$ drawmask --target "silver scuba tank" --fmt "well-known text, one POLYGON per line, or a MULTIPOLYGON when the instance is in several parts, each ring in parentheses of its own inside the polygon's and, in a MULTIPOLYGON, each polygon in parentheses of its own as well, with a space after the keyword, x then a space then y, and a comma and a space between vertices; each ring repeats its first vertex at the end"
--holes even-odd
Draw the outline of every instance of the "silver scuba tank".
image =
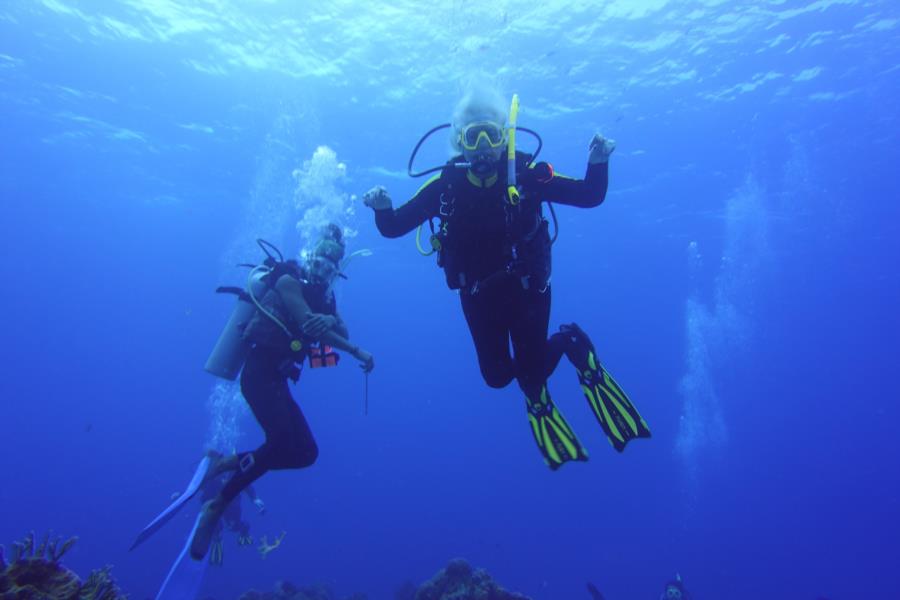
POLYGON ((249 344, 243 339, 243 332, 258 310, 256 303, 266 291, 266 284, 262 279, 268 273, 268 269, 262 268, 256 268, 251 271, 245 290, 249 296, 240 295, 229 319, 210 355, 205 365, 205 370, 213 375, 232 381, 236 379, 245 361, 249 351, 249 344))

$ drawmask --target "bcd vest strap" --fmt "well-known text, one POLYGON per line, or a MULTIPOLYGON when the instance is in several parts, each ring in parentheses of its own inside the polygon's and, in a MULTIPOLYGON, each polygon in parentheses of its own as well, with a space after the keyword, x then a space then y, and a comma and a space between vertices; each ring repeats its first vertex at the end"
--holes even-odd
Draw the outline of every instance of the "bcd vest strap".
POLYGON ((241 300, 249 303, 253 301, 252 300, 245 290, 241 288, 234 286, 219 286, 215 291, 216 293, 225 294, 232 294, 237 296, 241 300))

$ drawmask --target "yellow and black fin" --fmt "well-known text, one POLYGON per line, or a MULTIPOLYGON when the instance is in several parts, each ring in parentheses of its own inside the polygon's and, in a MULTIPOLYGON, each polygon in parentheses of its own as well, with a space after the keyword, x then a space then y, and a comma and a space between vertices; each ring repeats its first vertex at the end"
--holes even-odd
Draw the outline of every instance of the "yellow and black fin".
POLYGON ((594 347, 587 335, 575 323, 560 327, 561 332, 569 337, 572 343, 567 351, 567 356, 577 370, 579 381, 588 403, 611 444, 618 452, 622 452, 629 441, 638 438, 650 438, 651 434, 649 427, 622 389, 602 366, 597 359, 594 347))
POLYGON ((535 440, 547 464, 552 470, 556 470, 566 462, 571 461, 586 461, 589 456, 562 415, 550 398, 545 384, 535 398, 526 395, 526 404, 528 417, 535 440))

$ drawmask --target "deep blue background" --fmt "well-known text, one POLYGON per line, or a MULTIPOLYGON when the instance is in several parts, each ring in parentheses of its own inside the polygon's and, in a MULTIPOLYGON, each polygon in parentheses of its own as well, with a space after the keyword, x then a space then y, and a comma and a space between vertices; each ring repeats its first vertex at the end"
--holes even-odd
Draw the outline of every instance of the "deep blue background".
MULTIPOLYGON (((503 585, 538 599, 587 598, 583 583, 591 579, 611 598, 655 598, 665 580, 679 570, 696 598, 890 598, 900 584, 896 568, 900 485, 896 370, 900 296, 897 9, 888 3, 721 5, 646 3, 646 11, 554 5, 552 14, 473 8, 439 30, 399 26, 422 11, 401 4, 396 15, 343 3, 310 24, 291 6, 202 3, 204 17, 226 29, 160 33, 159 23, 176 23, 162 3, 65 5, 47 1, 0 8, 0 159, 2 315, 0 539, 10 542, 31 529, 82 537, 66 563, 82 574, 107 563, 132 598, 152 597, 191 525, 189 510, 135 553, 126 551, 134 535, 188 479, 208 437, 212 380, 201 368, 232 304, 210 291, 243 276, 231 263, 258 258, 249 240, 261 234, 296 252, 291 172, 327 144, 348 167, 342 190, 356 195, 381 182, 402 203, 421 182, 383 174, 402 171, 417 136, 449 116, 462 79, 476 67, 521 96, 521 124, 543 132, 546 158, 568 175, 583 173, 587 142, 596 128, 617 139, 608 201, 592 211, 558 207, 561 235, 555 248, 552 328, 575 319, 592 335, 602 358, 648 419, 655 437, 618 456, 608 448, 566 364, 551 379, 551 392, 591 454, 591 461, 550 473, 533 446, 518 389, 490 390, 481 381, 458 301, 431 260, 419 258, 411 239, 382 240, 359 203, 351 249, 370 248, 375 255, 354 263, 337 293, 353 338, 376 355, 367 416, 362 415, 364 380, 348 359, 336 370, 306 373, 295 391, 322 451, 318 463, 304 472, 271 473, 257 485, 270 513, 252 521, 256 535, 287 533, 283 546, 264 560, 228 541, 225 569, 211 570, 204 591, 223 600, 282 578, 388 599, 403 580, 423 581, 457 555, 487 569, 503 585), (691 401, 680 386, 699 343, 712 353, 704 376, 717 398, 700 410, 702 432, 720 415, 726 435, 682 454, 678 444, 691 401), (268 51, 290 43, 338 66, 336 75, 310 75, 268 51), (262 67, 227 59, 228 42, 268 58, 262 67), (692 330, 689 297, 717 317, 692 330), (298 41, 283 31, 288 17, 299 19, 308 36, 298 41), (102 15, 130 24, 145 37, 115 33, 102 15), (661 50, 644 45, 668 34, 684 36, 661 50), (693 240, 703 257, 692 272, 687 247, 693 240), (188 60, 219 65, 219 73, 202 72, 188 60), (359 33, 386 22, 376 41, 359 33), (465 37, 483 26, 487 42, 465 37), (266 202, 285 210, 273 222, 266 202), (819 66, 817 77, 791 78, 819 66)), ((261 436, 248 417, 241 444, 252 448, 261 436)), ((437 139, 423 157, 423 164, 445 156, 437 139)))

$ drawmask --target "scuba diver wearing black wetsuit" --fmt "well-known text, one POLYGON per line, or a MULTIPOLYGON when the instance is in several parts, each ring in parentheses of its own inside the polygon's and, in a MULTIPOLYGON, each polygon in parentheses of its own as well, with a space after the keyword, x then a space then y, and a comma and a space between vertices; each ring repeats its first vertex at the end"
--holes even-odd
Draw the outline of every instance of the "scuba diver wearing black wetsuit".
POLYGON ((302 411, 291 395, 287 380, 297 382, 303 361, 313 352, 322 357, 323 349, 315 347, 318 342, 346 351, 362 362, 362 369, 368 373, 375 366, 372 355, 349 342, 347 329, 337 312, 332 285, 339 272, 344 250, 340 229, 330 224, 302 267, 295 261, 283 261, 271 274, 274 280, 260 301, 260 309, 247 326, 243 336, 251 345, 240 378, 241 391, 266 436, 265 442, 253 452, 243 452, 227 457, 216 457, 207 477, 214 477, 226 471, 235 471, 219 494, 204 504, 199 523, 191 544, 191 556, 198 561, 206 554, 218 523, 226 507, 239 493, 269 470, 305 468, 314 463, 318 455, 318 448, 302 411))
MULTIPOLYGON (((576 324, 564 326, 547 340, 551 299, 551 240, 541 203, 551 202, 588 209, 602 204, 608 186, 608 159, 615 145, 598 134, 592 140, 588 167, 583 181, 561 176, 547 163, 532 164, 531 156, 506 147, 514 128, 505 129, 506 113, 496 104, 470 95, 462 101, 453 124, 455 149, 461 153, 444 166, 440 173, 424 184, 410 201, 395 210, 385 188, 379 186, 366 193, 363 201, 374 210, 377 229, 386 237, 396 238, 435 218, 441 221, 431 239, 450 288, 459 290, 462 307, 476 350, 482 376, 489 386, 501 389, 515 378, 525 394, 529 417, 536 442, 551 470, 570 460, 586 460, 588 455, 550 398, 546 384, 564 352, 577 369, 588 400, 614 447, 620 452, 631 438, 649 436, 649 429, 619 387, 597 361, 592 343, 576 324), (514 165, 515 180, 508 170, 514 165), (507 150, 508 161, 501 160, 507 150)), ((518 105, 514 97, 511 124, 518 105)))

